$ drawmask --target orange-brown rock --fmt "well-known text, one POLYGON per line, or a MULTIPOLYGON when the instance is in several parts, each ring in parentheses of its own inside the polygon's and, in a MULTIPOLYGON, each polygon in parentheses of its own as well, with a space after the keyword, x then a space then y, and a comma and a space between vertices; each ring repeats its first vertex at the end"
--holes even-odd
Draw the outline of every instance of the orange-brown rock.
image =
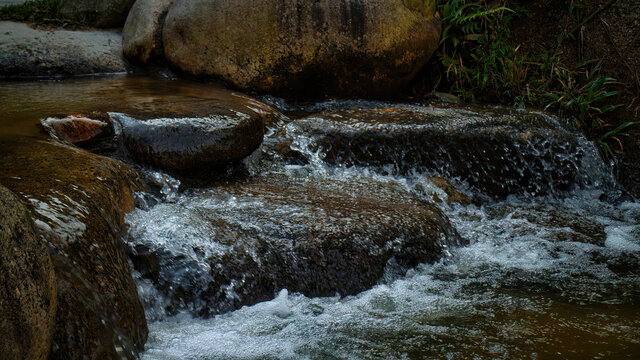
POLYGON ((113 134, 113 126, 107 114, 94 112, 86 114, 73 113, 67 114, 58 114, 42 119, 41 124, 44 130, 52 136, 66 142, 74 144, 89 141, 100 137, 104 137, 113 134))
POLYGON ((436 2, 432 0, 327 0, 317 1, 295 0, 288 1, 264 0, 178 0, 169 9, 163 28, 164 53, 169 63, 177 69, 190 75, 218 77, 238 88, 245 90, 285 94, 295 96, 394 96, 427 62, 439 43, 441 28, 440 20, 435 10, 436 2))
POLYGON ((30 212, 17 196, 0 184, 0 274, 0 354, 0 358, 4 360, 24 359, 43 360, 48 356, 54 330, 57 299, 55 275, 50 255, 35 228, 30 212))
POLYGON ((21 196, 28 204, 34 215, 35 223, 51 254, 57 283, 58 307, 50 359, 133 359, 143 347, 147 334, 146 322, 124 249, 124 214, 135 206, 132 192, 140 188, 135 171, 122 162, 90 153, 76 147, 25 137, 0 137, 0 183, 21 196))

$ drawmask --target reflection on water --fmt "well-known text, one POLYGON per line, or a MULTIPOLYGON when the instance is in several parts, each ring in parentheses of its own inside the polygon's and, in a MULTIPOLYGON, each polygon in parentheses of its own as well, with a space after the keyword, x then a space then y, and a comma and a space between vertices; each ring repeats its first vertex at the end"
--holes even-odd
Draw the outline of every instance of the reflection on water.
POLYGON ((190 111, 200 114, 209 107, 215 106, 219 103, 211 99, 224 99, 232 96, 216 84, 205 84, 187 80, 172 80, 144 77, 131 77, 124 75, 115 75, 108 77, 75 77, 63 80, 19 81, 10 81, 0 82, 0 108, 2 112, 0 119, 0 133, 9 134, 36 135, 40 133, 36 125, 46 116, 59 113, 79 113, 91 111, 120 112, 145 117, 164 115, 188 115, 190 111))

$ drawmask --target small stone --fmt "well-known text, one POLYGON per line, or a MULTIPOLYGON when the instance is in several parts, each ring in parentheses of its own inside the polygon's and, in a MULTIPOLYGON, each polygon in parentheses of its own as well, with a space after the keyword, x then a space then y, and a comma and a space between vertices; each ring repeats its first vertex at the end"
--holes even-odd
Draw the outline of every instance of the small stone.
POLYGON ((53 115, 42 120, 41 124, 44 130, 53 137, 66 142, 73 144, 89 141, 97 138, 109 136, 113 134, 113 126, 107 114, 99 113, 80 114, 78 113, 72 113, 68 114, 61 114, 53 115))
MULTIPOLYGON (((455 188, 447 179, 440 177, 429 177, 429 180, 436 186, 441 189, 446 193, 447 197, 447 203, 449 204, 458 203, 464 206, 468 206, 472 203, 470 199, 465 195, 455 188)), ((436 197, 437 199, 437 196, 434 192, 434 201, 436 197)), ((443 201, 438 198, 439 201, 435 202, 439 202, 443 201)))

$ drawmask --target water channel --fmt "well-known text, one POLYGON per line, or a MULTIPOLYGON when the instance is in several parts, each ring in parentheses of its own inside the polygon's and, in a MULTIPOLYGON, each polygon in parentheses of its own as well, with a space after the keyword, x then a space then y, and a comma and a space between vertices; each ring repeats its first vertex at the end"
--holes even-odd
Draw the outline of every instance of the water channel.
MULTIPOLYGON (((640 203, 624 196, 613 179, 610 166, 603 162, 595 145, 575 133, 580 162, 563 152, 545 154, 560 163, 575 164, 572 186, 540 192, 527 191, 503 197, 484 196, 476 187, 451 173, 404 164, 389 166, 349 165, 329 161, 314 137, 294 127, 292 120, 328 110, 376 109, 392 106, 428 112, 436 111, 428 104, 393 104, 363 101, 330 101, 299 105, 269 96, 260 98, 285 114, 281 121, 269 125, 263 146, 243 162, 244 175, 205 186, 188 186, 176 177, 138 166, 147 177, 158 179, 159 191, 138 195, 138 207, 127 216, 130 246, 139 245, 171 254, 161 261, 160 279, 198 294, 211 279, 211 257, 231 254, 230 227, 262 238, 277 237, 282 232, 301 232, 300 224, 365 221, 374 232, 376 219, 400 217, 359 208, 370 201, 392 204, 394 200, 432 203, 448 218, 458 235, 469 244, 443 240, 443 258, 399 272, 391 261, 375 287, 355 294, 311 297, 284 288, 250 306, 221 308, 213 313, 201 310, 211 305, 191 299, 176 305, 171 291, 134 270, 150 331, 142 359, 470 359, 475 358, 530 359, 637 358, 640 354, 640 203), (293 134, 290 140, 298 160, 291 160, 276 151, 282 131, 293 134), (435 178, 446 177, 469 202, 446 202, 452 195, 437 185, 435 178), (351 198, 365 199, 352 204, 351 198)), ((43 137, 36 126, 41 118, 53 113, 99 110, 115 114, 153 114, 175 109, 177 103, 201 109, 215 89, 208 85, 176 80, 122 77, 0 83, 0 127, 5 134, 43 137)), ((468 110, 437 107, 437 112, 453 119, 466 116, 468 110)), ((226 299, 233 299, 242 284, 225 289, 226 299)), ((536 112, 552 123, 566 124, 567 120, 536 112)), ((242 249, 254 260, 259 257, 250 243, 242 249)), ((293 251, 293 245, 283 243, 280 251, 293 251)))

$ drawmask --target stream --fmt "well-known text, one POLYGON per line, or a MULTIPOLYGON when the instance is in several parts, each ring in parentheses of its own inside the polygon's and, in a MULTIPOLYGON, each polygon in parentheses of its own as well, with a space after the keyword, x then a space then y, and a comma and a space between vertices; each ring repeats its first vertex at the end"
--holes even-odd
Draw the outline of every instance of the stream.
MULTIPOLYGON (((552 164, 570 164, 572 175, 570 186, 539 189, 538 183, 526 191, 502 197, 489 196, 445 167, 425 168, 402 158, 399 163, 383 165, 331 162, 319 139, 295 126, 293 120, 321 112, 394 107, 441 114, 452 119, 470 116, 471 110, 416 104, 395 104, 367 101, 330 101, 298 105, 270 96, 259 98, 287 115, 268 127, 263 145, 242 163, 242 175, 234 175, 211 186, 193 186, 163 172, 138 166, 139 171, 158 186, 153 192, 136 194, 138 207, 127 215, 129 248, 150 250, 158 253, 159 268, 150 276, 136 266, 134 273, 150 330, 142 359, 567 359, 633 359, 640 355, 640 203, 624 196, 594 145, 575 132, 579 162, 572 154, 554 150, 537 156, 552 164), (250 299, 247 306, 238 300, 246 295, 245 277, 237 277, 224 288, 215 307, 200 299, 224 264, 210 259, 234 258, 239 271, 248 267, 268 273, 273 264, 259 241, 272 241, 281 253, 296 253, 295 245, 282 240, 293 234, 330 229, 334 223, 349 229, 352 223, 365 222, 361 227, 377 233, 379 223, 398 224, 399 239, 418 231, 410 220, 422 203, 433 204, 448 220, 457 234, 440 239, 442 258, 407 268, 393 259, 386 263, 383 275, 372 288, 346 295, 326 294, 306 296, 287 288, 278 289, 271 297, 250 299), (446 178, 469 203, 447 202, 452 195, 438 186, 436 178, 446 178), (294 156, 277 152, 286 131, 294 156), (237 247, 234 241, 237 234, 262 240, 237 247), (414 205, 396 214, 394 202, 414 205), (380 202, 380 210, 366 207, 373 201, 380 202)), ((58 112, 101 110, 116 116, 123 113, 156 111, 163 103, 185 98, 195 103, 206 100, 204 84, 144 78, 113 77, 34 82, 6 82, 0 84, 0 105, 6 114, 0 121, 4 133, 40 136, 35 126, 41 117, 58 112)), ((533 112, 550 123, 565 124, 566 120, 533 112)), ((354 241, 357 246, 368 243, 368 233, 354 241)), ((480 186, 491 180, 478 173, 480 186)), ((372 257, 384 248, 370 247, 372 257)))

